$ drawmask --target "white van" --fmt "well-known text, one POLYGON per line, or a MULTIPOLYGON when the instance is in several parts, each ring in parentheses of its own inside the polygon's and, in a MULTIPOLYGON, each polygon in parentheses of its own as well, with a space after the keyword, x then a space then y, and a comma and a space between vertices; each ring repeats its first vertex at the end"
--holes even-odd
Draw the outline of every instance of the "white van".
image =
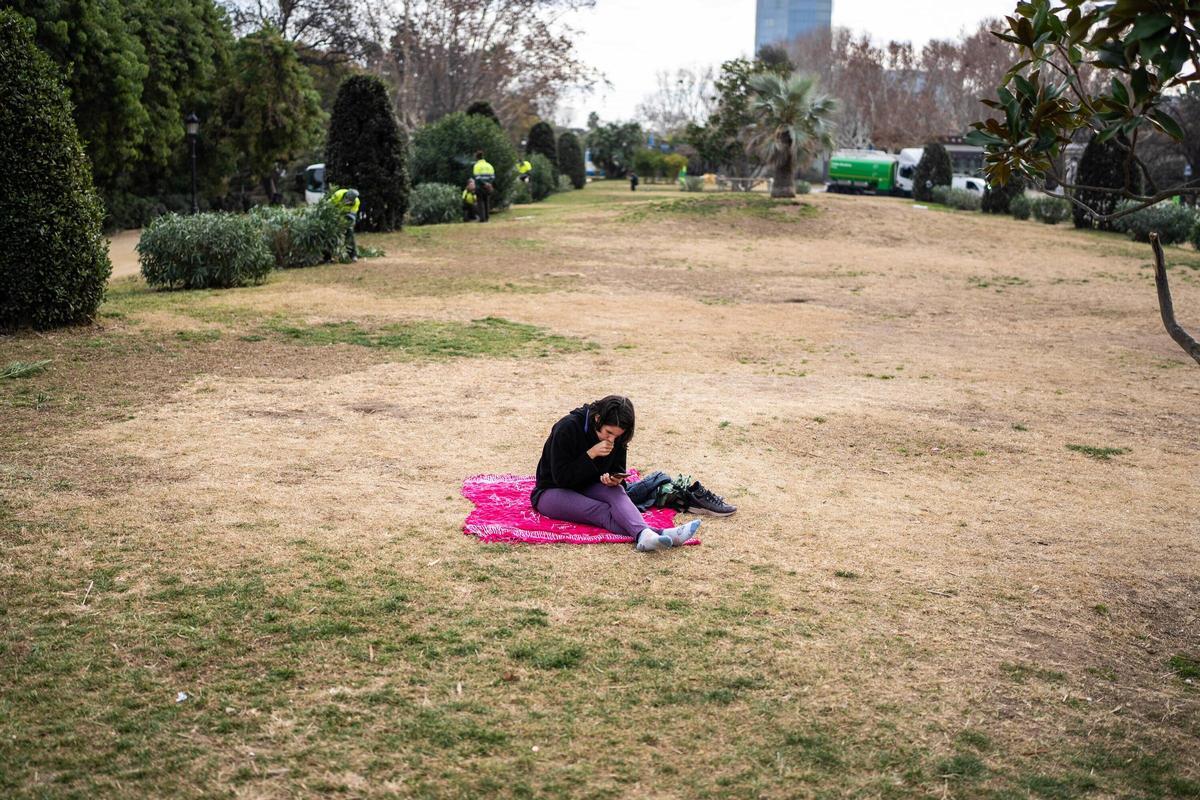
POLYGON ((957 189, 962 189, 982 195, 986 187, 986 181, 982 178, 973 176, 959 175, 952 175, 952 188, 957 189))
POLYGON ((326 192, 325 165, 321 163, 308 166, 305 171, 305 202, 310 205, 318 203, 323 199, 326 192))

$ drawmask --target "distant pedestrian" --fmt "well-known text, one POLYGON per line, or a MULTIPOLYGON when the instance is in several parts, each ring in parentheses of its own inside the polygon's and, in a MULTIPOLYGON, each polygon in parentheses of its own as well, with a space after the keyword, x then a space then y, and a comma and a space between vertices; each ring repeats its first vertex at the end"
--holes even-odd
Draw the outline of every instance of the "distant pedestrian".
POLYGON ((519 180, 525 183, 528 183, 530 179, 530 174, 533 168, 531 163, 527 158, 517 163, 517 169, 519 180))
POLYGON ((639 183, 639 178, 634 170, 630 170, 629 174, 630 186, 630 191, 636 191, 637 187, 639 183))
POLYGON ((489 218, 491 196, 494 190, 495 174, 494 167, 484 158, 484 154, 481 149, 475 153, 476 161, 473 167, 473 178, 475 182, 477 199, 476 204, 479 222, 487 222, 489 218))
POLYGON ((347 248, 346 253, 350 262, 357 262, 357 250, 354 230, 356 225, 360 204, 359 193, 354 189, 339 189, 330 198, 330 202, 344 214, 346 221, 346 229, 345 233, 347 248))

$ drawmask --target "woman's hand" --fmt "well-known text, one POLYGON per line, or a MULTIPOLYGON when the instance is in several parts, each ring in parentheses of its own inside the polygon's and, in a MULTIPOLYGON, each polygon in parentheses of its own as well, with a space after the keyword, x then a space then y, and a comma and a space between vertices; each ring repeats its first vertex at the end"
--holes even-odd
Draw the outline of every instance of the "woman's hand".
POLYGON ((613 451, 613 442, 606 440, 601 440, 587 451, 589 458, 594 459, 607 456, 613 451))
POLYGON ((600 476, 600 482, 604 485, 613 487, 622 485, 622 480, 611 476, 610 473, 605 473, 600 476))

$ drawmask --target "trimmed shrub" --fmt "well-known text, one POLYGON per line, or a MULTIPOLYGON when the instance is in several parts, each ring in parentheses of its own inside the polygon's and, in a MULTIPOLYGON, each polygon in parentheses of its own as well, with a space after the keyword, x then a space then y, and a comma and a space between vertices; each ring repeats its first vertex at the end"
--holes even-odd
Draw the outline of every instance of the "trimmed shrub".
POLYGON ((1055 225, 1069 218, 1071 214, 1070 203, 1066 200, 1053 197, 1042 197, 1032 202, 1031 208, 1034 218, 1046 224, 1055 225))
POLYGON ((1009 212, 1015 219, 1022 220, 1028 220, 1032 212, 1032 201, 1028 196, 1023 193, 1012 198, 1009 204, 1009 212))
POLYGON ((275 260, 275 267, 290 268, 314 266, 330 260, 332 254, 343 252, 347 224, 344 213, 328 202, 321 202, 311 206, 296 208, 287 208, 276 206, 262 206, 253 208, 250 215, 261 227, 265 241, 275 260))
POLYGON ((465 113, 470 116, 479 116, 491 120, 497 127, 502 127, 501 121, 489 101, 477 100, 468 106, 465 113))
POLYGON ((950 192, 950 186, 946 185, 947 186, 933 186, 929 193, 930 196, 928 202, 932 202, 944 205, 946 205, 949 192, 950 192))
POLYGON ((927 143, 924 148, 923 155, 914 172, 913 183, 913 196, 915 200, 926 202, 933 200, 932 189, 936 186, 948 186, 952 185, 953 166, 949 155, 944 146, 937 143, 927 143))
POLYGON ((798 194, 806 194, 811 193, 812 185, 807 181, 799 179, 795 181, 795 192, 798 194))
POLYGON ((359 190, 361 202, 357 228, 370 231, 391 231, 401 227, 409 201, 410 186, 407 159, 407 136, 396 120, 387 89, 379 79, 366 75, 357 75, 346 79, 339 88, 331 117, 325 157, 327 183, 359 190))
MULTIPOLYGON (((1118 193, 1125 183, 1124 161, 1125 152, 1115 139, 1099 143, 1094 135, 1085 148, 1076 171, 1074 183, 1080 185, 1113 188, 1113 193, 1081 189, 1074 190, 1074 197, 1091 208, 1102 214, 1108 214, 1114 212, 1121 199, 1118 193)), ((1090 228, 1100 230, 1114 230, 1113 221, 1097 221, 1093 214, 1077 205, 1072 210, 1073 223, 1076 228, 1090 228)), ((1140 191, 1140 180, 1130 189, 1140 191)))
POLYGON ((410 224, 418 226, 456 222, 462 220, 462 188, 442 183, 424 183, 416 186, 412 191, 409 218, 410 224))
POLYGON ((170 214, 157 218, 144 229, 137 247, 143 276, 151 287, 168 289, 227 288, 261 282, 275 266, 275 259, 267 243, 262 223, 253 216, 214 212, 187 216, 170 214))
POLYGON ((496 179, 492 202, 493 210, 509 205, 516 180, 517 153, 504 132, 485 117, 467 115, 460 112, 448 115, 418 131, 413 138, 412 176, 415 184, 430 183, 441 183, 459 187, 459 193, 472 175, 475 151, 482 150, 495 170, 496 179))
POLYGON ((531 127, 528 134, 526 144, 526 156, 531 157, 535 154, 540 154, 547 158, 556 172, 560 171, 557 149, 553 127, 544 121, 540 121, 531 127))
POLYGON ((523 181, 517 184, 513 192, 512 203, 515 205, 521 205, 530 204, 534 202, 528 183, 523 181))
POLYGON ((685 192, 704 192, 704 180, 702 176, 686 176, 680 189, 685 192))
POLYGON ((1025 190, 1024 180, 1016 175, 1012 175, 1004 186, 987 186, 982 197, 981 210, 986 213, 1001 214, 1009 213, 1012 200, 1018 196, 1023 195, 1025 190))
POLYGON ((93 185, 91 170, 72 117, 68 97, 54 65, 33 43, 30 25, 14 12, 0 11, 0 126, 0 242, 0 328, 7 329, 30 326, 41 329, 92 321, 101 302, 111 269, 100 227, 104 211, 93 185))
POLYGON ((633 166, 639 177, 651 181, 665 172, 664 155, 657 150, 643 148, 635 151, 633 158, 633 166))
POLYGON ((977 192, 963 189, 951 188, 945 194, 945 198, 942 202, 949 207, 960 210, 975 211, 981 210, 982 196, 977 192))
POLYGON ((571 179, 567 176, 560 173, 558 176, 558 184, 556 190, 559 193, 571 191, 574 187, 571 179))
MULTIPOLYGON (((1167 201, 1163 201, 1113 221, 1113 229, 1127 234, 1136 241, 1148 243, 1151 231, 1158 233, 1160 242, 1165 245, 1188 241, 1191 237, 1197 221, 1196 213, 1190 208, 1167 201)), ((1122 211, 1138 204, 1133 201, 1123 201, 1115 206, 1115 211, 1122 211)))
POLYGON ((574 133, 566 132, 560 136, 558 143, 558 163, 563 174, 569 178, 574 189, 582 189, 586 184, 586 168, 583 150, 578 138, 574 133))
POLYGON ((687 157, 677 153, 671 153, 664 156, 662 161, 663 175, 668 181, 673 182, 677 180, 680 172, 688 163, 687 157))
POLYGON ((557 190, 558 182, 558 172, 547 158, 539 153, 535 153, 529 158, 533 167, 530 177, 529 187, 533 201, 538 202, 544 199, 557 190))

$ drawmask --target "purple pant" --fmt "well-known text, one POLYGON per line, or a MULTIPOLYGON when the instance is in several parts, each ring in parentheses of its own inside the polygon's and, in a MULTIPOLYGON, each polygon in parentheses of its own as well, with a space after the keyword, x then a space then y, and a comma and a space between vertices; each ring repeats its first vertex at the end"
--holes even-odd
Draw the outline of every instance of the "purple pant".
POLYGON ((612 487, 597 483, 580 492, 566 489, 554 488, 545 490, 538 499, 537 511, 546 517, 600 527, 617 534, 636 537, 641 531, 648 527, 644 519, 622 487, 612 487))

